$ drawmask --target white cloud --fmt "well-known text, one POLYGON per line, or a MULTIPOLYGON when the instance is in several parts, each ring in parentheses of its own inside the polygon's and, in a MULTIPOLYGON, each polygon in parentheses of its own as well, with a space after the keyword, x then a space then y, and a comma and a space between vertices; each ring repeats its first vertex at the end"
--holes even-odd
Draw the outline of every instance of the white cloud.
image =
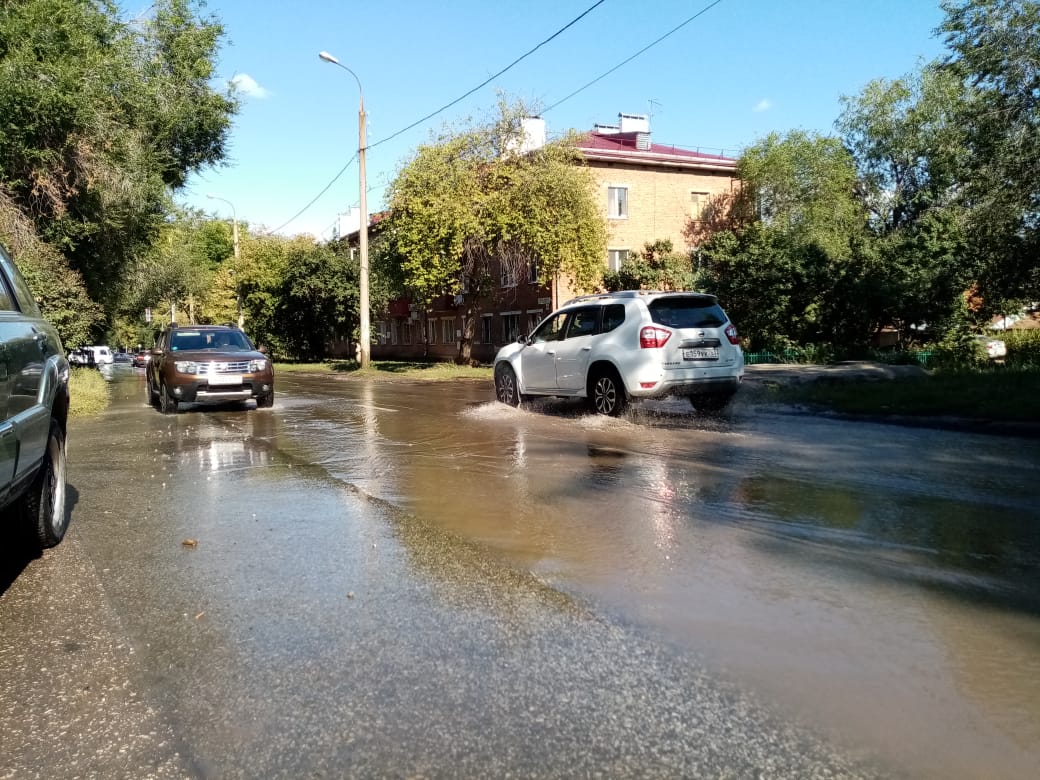
POLYGON ((247 96, 262 99, 266 98, 270 96, 270 92, 258 84, 250 75, 244 73, 235 75, 230 81, 236 91, 247 96))
POLYGON ((768 99, 763 99, 754 106, 753 111, 757 113, 764 112, 769 110, 773 107, 773 103, 768 99))

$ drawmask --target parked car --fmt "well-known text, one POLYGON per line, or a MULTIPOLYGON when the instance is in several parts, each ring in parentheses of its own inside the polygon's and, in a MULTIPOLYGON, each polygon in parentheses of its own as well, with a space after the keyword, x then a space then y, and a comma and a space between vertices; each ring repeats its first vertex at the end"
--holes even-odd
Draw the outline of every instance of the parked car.
POLYGON ((986 355, 993 360, 1001 360, 1005 358, 1007 353, 1006 345, 1004 341, 984 334, 981 334, 974 337, 980 348, 985 351, 986 355))
POLYGON ((79 367, 85 367, 96 368, 97 366, 94 352, 88 348, 84 347, 80 347, 69 352, 67 360, 71 365, 79 367))
POLYGON ((143 350, 133 353, 131 364, 134 367, 138 367, 142 368, 146 367, 151 357, 150 352, 143 350))
POLYGON ((624 291, 576 298, 545 318, 530 335, 503 347, 495 357, 494 378, 497 399, 514 407, 530 396, 553 396, 585 398, 596 413, 617 416, 630 400, 685 395, 699 411, 718 411, 726 406, 738 389, 744 372, 744 359, 737 331, 713 295, 687 292, 624 291))
POLYGON ((42 315, 33 297, 6 249, 0 246, 0 350, 3 379, 0 386, 0 521, 19 525, 31 531, 41 547, 51 547, 63 540, 68 524, 66 509, 66 427, 69 404, 69 366, 57 331, 42 315))
POLYGON ((98 345, 85 347, 85 349, 89 350, 94 354, 95 362, 98 366, 109 365, 114 362, 114 357, 109 347, 105 346, 99 346, 98 345))
POLYGON ((176 413, 180 403, 221 403, 254 399, 258 408, 272 407, 274 400, 274 377, 272 362, 253 345, 244 332, 235 327, 218 325, 180 326, 173 324, 162 333, 147 365, 146 380, 148 400, 166 413, 176 413))

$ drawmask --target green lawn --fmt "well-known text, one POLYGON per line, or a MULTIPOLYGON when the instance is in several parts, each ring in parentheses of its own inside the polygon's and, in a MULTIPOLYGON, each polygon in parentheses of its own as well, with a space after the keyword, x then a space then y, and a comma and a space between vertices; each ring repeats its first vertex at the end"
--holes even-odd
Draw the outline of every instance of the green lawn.
POLYGON ((373 361, 369 369, 362 371, 356 362, 351 360, 301 364, 283 363, 275 363, 275 373, 321 373, 354 374, 361 376, 410 379, 432 381, 447 381, 463 379, 492 380, 492 370, 490 366, 471 367, 448 362, 432 362, 373 361))
POLYGON ((923 377, 876 381, 830 380, 785 387, 777 390, 777 400, 789 403, 801 403, 853 414, 883 415, 934 416, 948 415, 999 421, 1040 421, 1040 371, 996 368, 987 372, 939 373, 923 377))

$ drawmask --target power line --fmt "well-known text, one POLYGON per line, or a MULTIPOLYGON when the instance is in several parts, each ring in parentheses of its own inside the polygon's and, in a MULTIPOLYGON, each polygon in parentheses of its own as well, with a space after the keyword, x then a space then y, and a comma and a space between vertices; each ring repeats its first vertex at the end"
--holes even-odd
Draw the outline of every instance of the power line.
POLYGON ((555 108, 619 69, 650 49, 719 4, 723 0, 716 0, 663 35, 620 63, 570 94, 541 111, 543 114, 555 108))
MULTIPOLYGON (((598 0, 596 2, 571 21, 504 68, 458 98, 396 132, 367 146, 370 149, 389 141, 414 128, 455 105, 479 90, 567 30, 606 0, 598 0)), ((715 0, 687 19, 618 64, 565 97, 542 110, 543 115, 579 94, 624 66, 695 20, 722 2, 722 0, 715 0)), ((287 221, 271 232, 276 232, 292 222, 300 216, 324 195, 342 175, 356 158, 356 153, 327 185, 305 206, 287 221)))
MULTIPOLYGON (((461 96, 422 118, 386 137, 368 145, 366 149, 371 149, 397 137, 450 108, 476 92, 506 72, 560 35, 587 15, 606 0, 598 0, 596 2, 564 26, 559 29, 550 36, 516 59, 507 66, 461 96)), ((327 192, 353 162, 353 157, 321 191, 305 206, 287 221, 271 232, 275 232, 282 229, 300 216, 327 192)))
POLYGON ((333 178, 316 196, 294 215, 276 228, 272 229, 268 233, 275 233, 293 222, 304 213, 328 191, 358 157, 357 152, 340 170, 333 178))
POLYGON ((606 0, 598 0, 570 22, 504 68, 458 98, 402 129, 372 144, 367 148, 372 148, 395 138, 439 114, 468 97, 511 69, 517 64, 554 39, 579 21, 606 0))

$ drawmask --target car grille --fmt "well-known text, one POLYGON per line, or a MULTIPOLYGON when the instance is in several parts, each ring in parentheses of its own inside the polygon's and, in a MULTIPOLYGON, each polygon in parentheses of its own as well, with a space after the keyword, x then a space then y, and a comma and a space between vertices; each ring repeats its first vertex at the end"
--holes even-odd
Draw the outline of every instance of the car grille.
POLYGON ((249 365, 249 361, 224 362, 216 361, 212 361, 207 364, 200 362, 200 369, 208 365, 208 371, 204 371, 203 373, 231 374, 248 373, 249 365))

